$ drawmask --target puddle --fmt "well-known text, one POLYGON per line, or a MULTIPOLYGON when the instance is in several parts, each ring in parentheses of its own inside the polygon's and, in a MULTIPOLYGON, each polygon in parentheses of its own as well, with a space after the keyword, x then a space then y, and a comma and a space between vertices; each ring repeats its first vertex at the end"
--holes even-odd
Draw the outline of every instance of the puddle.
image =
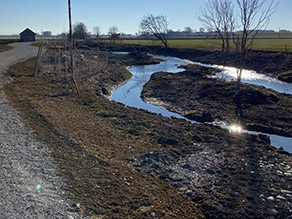
POLYGON ((112 52, 112 54, 121 55, 128 55, 130 53, 128 52, 112 52))

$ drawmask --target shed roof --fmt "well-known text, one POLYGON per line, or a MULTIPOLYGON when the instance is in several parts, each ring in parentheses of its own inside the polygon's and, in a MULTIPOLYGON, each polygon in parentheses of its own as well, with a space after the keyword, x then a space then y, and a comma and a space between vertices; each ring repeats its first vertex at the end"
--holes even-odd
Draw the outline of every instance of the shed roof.
POLYGON ((37 34, 33 32, 33 31, 28 28, 25 29, 25 30, 20 33, 20 35, 27 34, 31 34, 35 35, 37 34))

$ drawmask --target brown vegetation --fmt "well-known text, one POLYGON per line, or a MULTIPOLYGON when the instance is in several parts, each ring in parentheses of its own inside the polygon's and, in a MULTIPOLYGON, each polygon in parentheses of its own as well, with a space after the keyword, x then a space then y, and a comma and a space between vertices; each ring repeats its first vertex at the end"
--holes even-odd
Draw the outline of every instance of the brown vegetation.
MULTIPOLYGON (((126 65, 135 64, 135 59, 124 58, 117 55, 108 55, 107 68, 101 68, 101 71, 89 71, 80 58, 77 62, 78 75, 84 75, 79 80, 82 95, 78 96, 68 93, 68 86, 61 80, 63 76, 54 71, 53 52, 44 58, 40 76, 32 77, 34 59, 12 66, 6 74, 14 78, 13 82, 5 86, 5 92, 12 104, 18 111, 35 137, 44 142, 51 148, 58 167, 58 172, 66 182, 68 192, 75 203, 80 203, 84 208, 87 215, 111 218, 122 218, 126 217, 141 218, 158 217, 173 218, 197 218, 223 216, 243 217, 267 215, 267 209, 272 208, 273 204, 269 202, 264 202, 258 198, 261 193, 265 195, 276 195, 278 189, 290 189, 291 183, 281 181, 279 177, 272 172, 283 167, 277 166, 273 169, 259 169, 260 160, 272 163, 277 159, 277 163, 284 162, 291 163, 291 157, 280 153, 264 141, 253 136, 246 135, 232 136, 225 130, 202 124, 192 124, 183 120, 167 118, 141 110, 137 110, 108 100, 102 95, 103 88, 109 89, 113 86, 121 83, 129 77, 128 72, 124 71, 126 65), (213 170, 208 170, 203 176, 215 178, 208 186, 199 184, 194 187, 189 197, 187 189, 190 182, 184 180, 186 187, 175 187, 171 182, 167 173, 152 172, 148 162, 143 162, 144 158, 150 157, 149 162, 154 162, 151 154, 165 154, 163 162, 170 162, 169 166, 176 165, 178 161, 192 154, 197 154, 207 151, 212 163, 219 154, 220 162, 220 167, 213 170), (95 80, 87 80, 94 76, 95 80)), ((83 50, 82 53, 88 62, 93 62, 91 52, 97 53, 99 57, 104 57, 99 52, 83 50)), ((285 217, 288 213, 285 207, 286 202, 279 202, 278 215, 285 217)), ((199 168, 203 168, 205 163, 201 163, 199 168)))

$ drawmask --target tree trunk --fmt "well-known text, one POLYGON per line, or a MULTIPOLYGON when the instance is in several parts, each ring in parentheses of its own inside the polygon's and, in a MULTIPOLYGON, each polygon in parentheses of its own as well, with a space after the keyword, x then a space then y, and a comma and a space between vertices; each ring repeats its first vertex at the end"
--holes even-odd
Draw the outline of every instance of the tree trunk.
POLYGON ((167 48, 168 46, 168 42, 165 40, 162 41, 165 47, 167 48))

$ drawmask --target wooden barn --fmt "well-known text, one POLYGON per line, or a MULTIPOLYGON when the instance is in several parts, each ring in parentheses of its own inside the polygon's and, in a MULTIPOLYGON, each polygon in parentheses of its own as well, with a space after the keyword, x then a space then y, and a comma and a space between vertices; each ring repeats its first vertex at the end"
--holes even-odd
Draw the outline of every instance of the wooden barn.
POLYGON ((23 42, 34 42, 35 40, 36 33, 35 33, 31 30, 28 28, 27 28, 22 32, 20 34, 20 41, 23 42))

